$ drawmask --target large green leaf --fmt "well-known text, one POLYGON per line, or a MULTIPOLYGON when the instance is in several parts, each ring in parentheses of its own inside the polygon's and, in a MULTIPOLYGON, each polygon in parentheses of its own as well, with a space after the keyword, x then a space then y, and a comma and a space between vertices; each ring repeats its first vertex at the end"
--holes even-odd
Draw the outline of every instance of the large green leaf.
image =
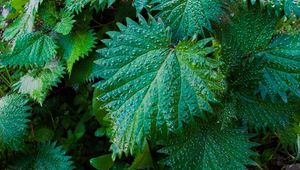
POLYGON ((156 0, 151 3, 160 3, 152 10, 158 10, 162 11, 158 15, 158 17, 162 18, 166 24, 171 27, 176 37, 181 38, 188 36, 192 36, 197 33, 204 34, 205 29, 212 31, 211 21, 219 22, 219 16, 224 15, 222 8, 225 7, 221 0, 171 0, 173 1, 167 0, 156 0))
POLYGON ((215 91, 219 91, 223 90, 223 86, 222 82, 223 76, 217 70, 222 63, 212 57, 206 56, 215 51, 215 47, 204 47, 213 39, 205 39, 197 42, 193 41, 185 41, 181 42, 176 46, 172 46, 170 33, 161 21, 156 21, 151 16, 148 23, 143 17, 140 17, 140 25, 128 18, 126 26, 118 24, 121 32, 108 32, 111 38, 110 40, 103 40, 107 47, 98 51, 103 57, 96 62, 99 66, 99 76, 105 79, 96 86, 104 92, 99 98, 110 112, 109 114, 113 127, 113 133, 112 141, 115 145, 111 146, 115 153, 132 153, 143 148, 146 141, 145 137, 150 136, 156 132, 163 132, 176 131, 182 128, 184 122, 191 122, 194 116, 200 116, 204 117, 206 111, 213 112, 209 102, 216 102, 215 91))
POLYGON ((173 170, 192 170, 196 169, 198 170, 239 169, 247 169, 244 165, 256 164, 248 157, 255 155, 255 153, 249 149, 256 145, 248 141, 249 135, 245 134, 243 131, 234 129, 227 128, 223 130, 220 130, 220 127, 215 125, 210 125, 210 126, 201 128, 195 133, 189 132, 182 138, 177 137, 173 138, 168 146, 160 150, 159 152, 168 154, 170 156, 163 160, 163 163, 170 166, 173 170))
POLYGON ((4 64, 4 65, 17 66, 42 66, 47 62, 54 58, 56 54, 56 49, 57 47, 51 37, 48 36, 39 32, 34 32, 36 33, 30 33, 20 36, 16 39, 16 43, 11 53, 0 57, 0 62, 4 64))
POLYGON ((63 150, 62 146, 56 146, 56 143, 45 142, 40 144, 35 148, 34 148, 28 156, 16 161, 15 165, 13 167, 14 169, 23 170, 42 170, 40 169, 47 170, 70 170, 74 169, 73 164, 73 163, 70 156, 66 156, 66 151, 63 150))
POLYGON ((22 96, 15 94, 11 94, 13 95, 8 95, 1 98, 0 99, 0 151, 2 151, 6 149, 13 150, 21 150, 21 144, 23 144, 25 135, 26 135, 29 120, 27 119, 29 115, 27 111, 31 108, 27 106, 24 105, 28 102, 22 96))
POLYGON ((85 56, 91 51, 94 46, 95 48, 96 39, 93 32, 91 31, 77 31, 73 33, 66 36, 63 36, 60 40, 60 44, 62 48, 63 52, 63 58, 66 60, 68 72, 71 74, 74 63, 81 58, 85 56))
POLYGON ((294 95, 300 96, 300 34, 292 36, 282 34, 276 37, 275 37, 266 49, 254 55, 261 59, 263 63, 263 67, 261 71, 263 78, 259 81, 259 85, 258 89, 264 99, 266 95, 269 95, 274 102, 278 94, 286 103, 288 100, 288 93, 290 92, 294 95))
POLYGON ((30 97, 38 102, 42 105, 43 101, 44 101, 50 89, 55 86, 60 82, 60 78, 62 78, 64 73, 64 68, 59 61, 54 60, 54 61, 47 63, 45 67, 42 69, 37 69, 29 71, 27 74, 22 77, 21 77, 19 81, 13 85, 16 90, 18 90, 18 92, 22 94, 26 94, 30 95, 30 97))

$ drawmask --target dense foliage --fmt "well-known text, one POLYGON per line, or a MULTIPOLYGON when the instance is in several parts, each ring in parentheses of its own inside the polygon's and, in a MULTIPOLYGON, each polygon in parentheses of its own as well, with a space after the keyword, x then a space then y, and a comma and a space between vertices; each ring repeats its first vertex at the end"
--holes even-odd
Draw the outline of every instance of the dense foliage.
POLYGON ((300 149, 300 22, 300 1, 294 0, 98 0, 0 0, 0 9, 0 169, 48 170, 89 169, 95 168, 99 170, 118 169, 195 169, 201 170, 236 169, 271 169, 290 168, 297 165, 300 149))

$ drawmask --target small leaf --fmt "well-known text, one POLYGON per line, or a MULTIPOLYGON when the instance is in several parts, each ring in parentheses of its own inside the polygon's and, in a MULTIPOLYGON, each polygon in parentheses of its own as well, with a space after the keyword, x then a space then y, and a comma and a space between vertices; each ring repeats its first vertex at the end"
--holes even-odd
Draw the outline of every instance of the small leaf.
MULTIPOLYGON (((292 116, 292 118, 290 122, 286 127, 278 129, 277 134, 278 138, 280 139, 280 143, 282 144, 285 149, 289 149, 293 150, 297 148, 298 143, 298 137, 300 134, 300 124, 299 126, 300 120, 300 116, 298 113, 299 111, 292 116)), ((299 150, 296 151, 300 152, 299 150)), ((289 103, 291 102, 290 100, 289 103)))
POLYGON ((4 65, 15 66, 26 66, 24 67, 31 66, 44 66, 44 64, 55 58, 56 53, 56 49, 57 47, 52 39, 48 36, 39 32, 34 32, 36 33, 31 33, 23 35, 17 38, 15 43, 16 43, 11 54, 5 55, 4 55, 1 60, 1 55, 0 58, 0 62, 4 64, 4 65))
POLYGON ((34 137, 36 141, 40 142, 44 142, 52 140, 54 136, 54 134, 53 130, 50 129, 46 127, 40 127, 42 128, 37 128, 34 133, 34 137))
MULTIPOLYGON (((277 10, 275 11, 277 15, 280 15, 283 10, 284 12, 284 14, 288 17, 294 17, 292 16, 300 17, 300 1, 296 0, 258 0, 260 1, 255 0, 251 0, 252 5, 253 5, 257 2, 259 2, 262 7, 266 7, 270 10, 275 10, 273 9, 277 10)), ((244 0, 244 3, 248 3, 247 0, 244 0)))
POLYGON ((79 122, 76 127, 74 134, 77 140, 78 139, 79 139, 85 134, 86 130, 85 124, 81 122, 79 122))
POLYGON ((65 6, 68 11, 73 12, 75 11, 77 13, 81 12, 82 8, 90 2, 92 0, 79 0, 81 1, 75 0, 66 0, 65 2, 65 6))
POLYGON ((73 163, 70 156, 66 156, 66 153, 61 146, 56 146, 56 142, 52 143, 48 142, 43 142, 45 143, 38 144, 38 146, 32 150, 29 156, 16 160, 14 166, 13 164, 13 169, 24 170, 37 170, 41 169, 50 170, 70 170, 74 169, 73 164, 73 163))
POLYGON ((54 29, 55 31, 64 35, 66 35, 70 33, 72 29, 73 25, 75 22, 75 20, 73 20, 73 17, 75 17, 67 12, 63 11, 60 13, 61 17, 60 20, 56 25, 54 29))
POLYGON ((105 135, 106 131, 106 129, 104 128, 98 128, 95 132, 95 136, 97 137, 101 137, 105 135))
POLYGON ((95 55, 96 54, 92 53, 91 54, 84 58, 79 60, 79 61, 74 63, 72 70, 71 77, 70 75, 68 84, 69 83, 73 85, 76 84, 80 84, 78 85, 88 82, 93 82, 97 77, 94 76, 95 73, 93 72, 95 71, 97 66, 94 62, 96 59, 95 55))
POLYGON ((24 143, 24 139, 27 133, 27 129, 28 127, 27 123, 29 122, 28 117, 29 115, 28 111, 31 107, 26 106, 27 100, 25 99, 21 96, 16 94, 11 94, 13 95, 8 95, 1 98, 0 99, 0 151, 3 151, 4 149, 15 150, 17 151, 22 149, 22 144, 24 143))
POLYGON ((69 12, 74 12, 79 13, 81 12, 83 7, 90 3, 90 6, 94 7, 95 9, 100 10, 98 9, 104 10, 105 7, 109 7, 117 0, 79 0, 66 0, 65 2, 67 10, 71 11, 69 12))
POLYGON ((24 6, 28 1, 29 0, 11 0, 10 5, 17 11, 22 10, 24 6))
POLYGON ((30 71, 25 75, 16 83, 13 86, 18 92, 22 94, 26 94, 30 95, 30 97, 38 102, 39 102, 41 106, 47 96, 49 89, 50 91, 52 87, 58 86, 56 85, 60 82, 60 78, 62 78, 64 73, 65 68, 59 63, 60 62, 55 60, 45 65, 47 66, 42 69, 34 69, 30 71))
POLYGON ((78 31, 80 32, 75 32, 66 36, 63 36, 60 40, 60 46, 62 47, 63 53, 63 57, 67 63, 67 67, 69 74, 71 74, 74 63, 81 58, 83 58, 91 51, 93 47, 95 47, 96 42, 96 38, 94 37, 94 33, 91 31, 78 31))
POLYGON ((134 161, 129 169, 131 170, 140 169, 149 169, 154 168, 153 163, 152 157, 151 154, 149 147, 148 143, 147 145, 146 143, 145 147, 142 152, 139 152, 135 157, 134 161))
POLYGON ((134 0, 133 5, 136 9, 139 14, 143 9, 144 8, 148 5, 149 1, 150 0, 134 0))
POLYGON ((104 155, 94 158, 90 160, 91 165, 98 170, 110 170, 112 167, 114 163, 111 157, 113 156, 111 154, 107 154, 105 155, 104 155))

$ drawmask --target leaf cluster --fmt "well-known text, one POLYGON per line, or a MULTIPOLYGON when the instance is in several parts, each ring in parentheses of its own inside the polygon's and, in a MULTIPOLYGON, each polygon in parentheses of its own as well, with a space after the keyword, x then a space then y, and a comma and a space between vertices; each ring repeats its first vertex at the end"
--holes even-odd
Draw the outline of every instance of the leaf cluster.
POLYGON ((270 162, 283 155, 289 158, 275 168, 298 161, 299 146, 300 66, 300 2, 291 0, 141 0, 126 1, 104 0, 24 0, 9 0, 0 2, 0 37, 0 154, 1 168, 16 169, 84 169, 92 167, 100 170, 117 169, 224 169, 271 168, 270 162))

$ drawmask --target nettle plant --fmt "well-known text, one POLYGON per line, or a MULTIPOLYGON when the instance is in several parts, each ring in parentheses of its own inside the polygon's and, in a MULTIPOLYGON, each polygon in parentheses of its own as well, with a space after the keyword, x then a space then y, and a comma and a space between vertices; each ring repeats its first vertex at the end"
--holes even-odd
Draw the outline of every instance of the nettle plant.
POLYGON ((299 114, 300 98, 300 30, 299 26, 300 2, 295 0, 151 0, 120 1, 110 0, 2 0, 0 23, 1 32, 0 53, 0 169, 88 169, 87 161, 95 168, 100 170, 113 169, 236 169, 281 167, 297 162, 299 150, 300 119, 299 114), (281 159, 277 157, 281 157, 282 164, 272 165, 271 161, 281 159))

